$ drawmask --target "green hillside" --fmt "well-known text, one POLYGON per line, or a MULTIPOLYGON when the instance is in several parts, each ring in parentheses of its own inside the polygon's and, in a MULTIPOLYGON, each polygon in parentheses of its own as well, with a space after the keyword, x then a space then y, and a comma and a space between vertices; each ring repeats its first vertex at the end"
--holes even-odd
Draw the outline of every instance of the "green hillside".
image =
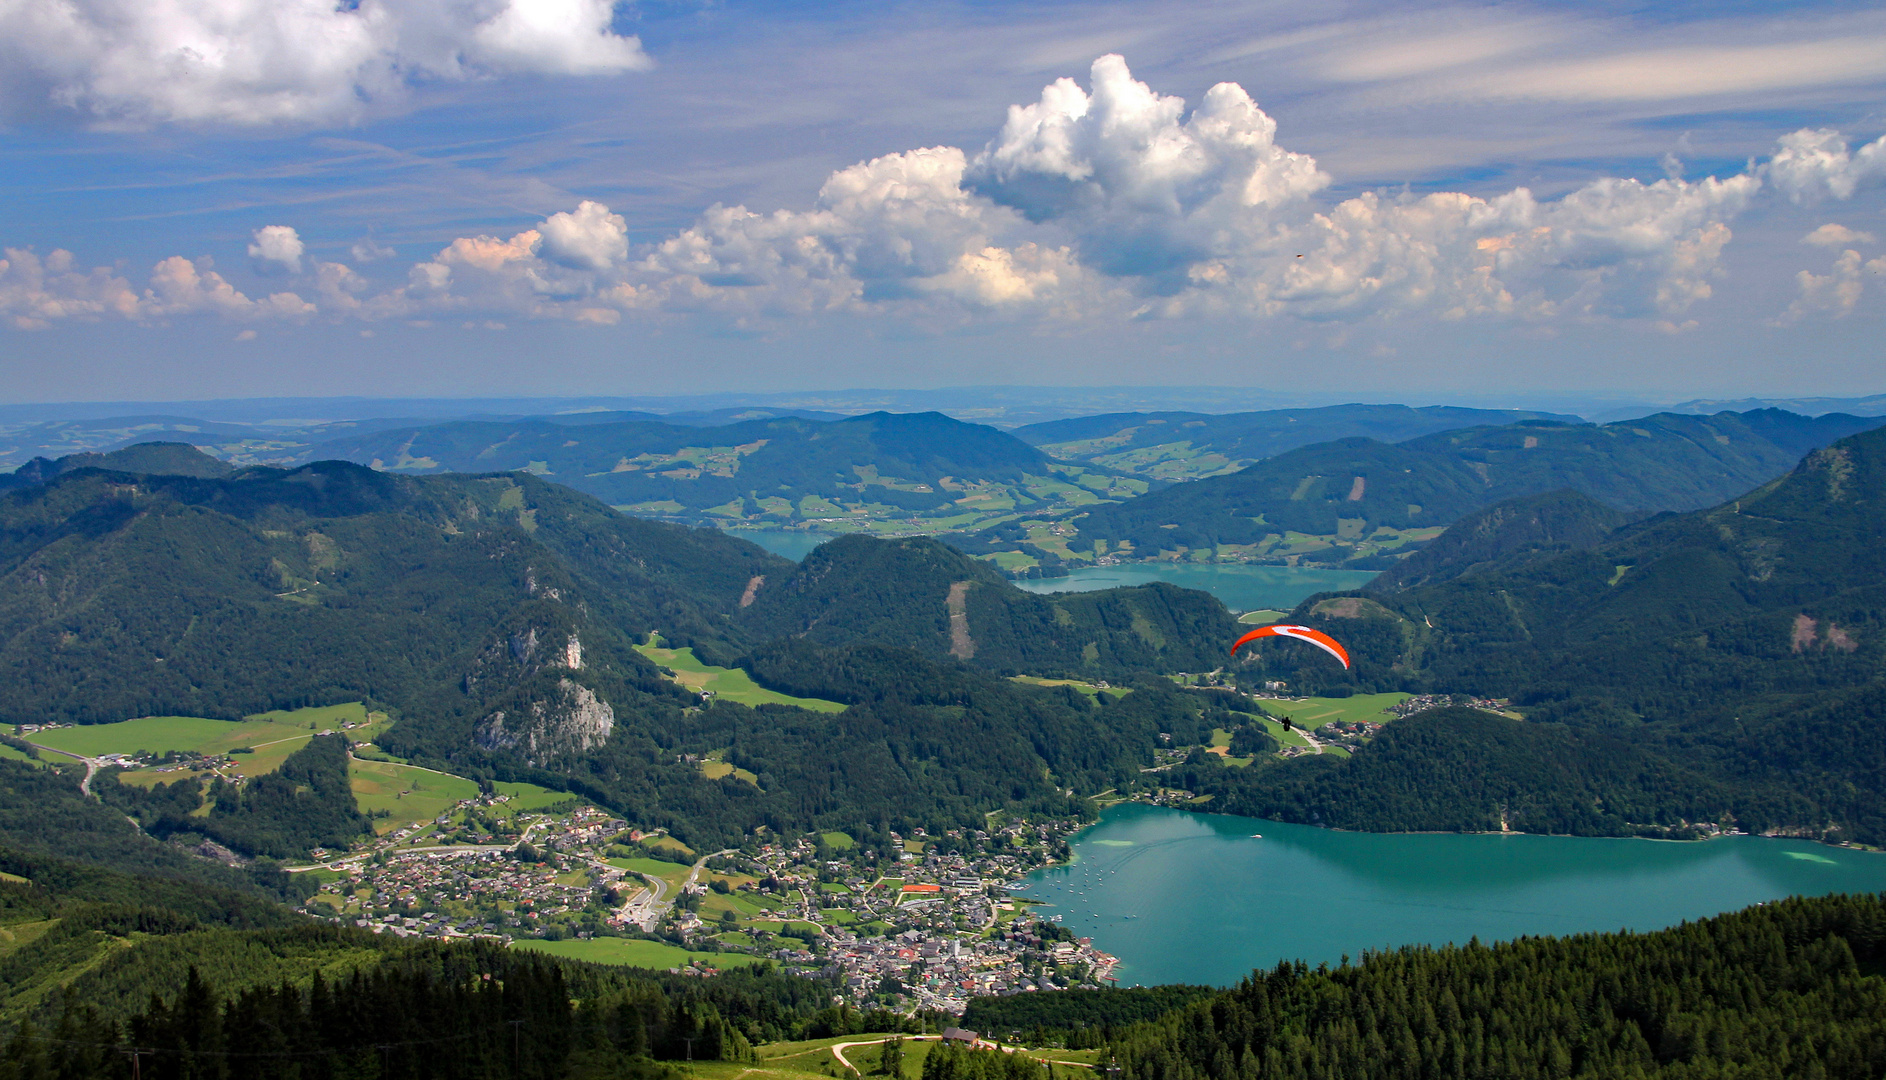
POLYGON ((1368 584, 1368 592, 1380 593, 1436 583, 1469 573, 1484 574, 1547 554, 1596 547, 1629 520, 1629 516, 1576 491, 1563 489, 1542 494, 1512 498, 1466 515, 1431 542, 1393 565, 1368 584))
POLYGON ((1165 552, 1219 552, 1232 547, 1241 558, 1281 555, 1295 534, 1328 537, 1334 544, 1311 558, 1334 563, 1369 553, 1376 544, 1406 530, 1447 525, 1478 509, 1509 498, 1570 488, 1618 510, 1636 513, 1690 510, 1714 504, 1779 476, 1815 446, 1879 425, 1878 419, 1830 415, 1812 419, 1774 410, 1706 417, 1666 414, 1604 425, 1533 421, 1444 432, 1393 445, 1356 437, 1292 450, 1238 472, 1177 486, 1092 511, 1078 522, 1082 543, 1104 542, 1110 552, 1127 546, 1137 558, 1165 552))
POLYGON ((1358 437, 1394 443, 1442 431, 1542 419, 1565 423, 1580 423, 1574 416, 1519 410, 1497 410, 1454 407, 1350 404, 1329 407, 1218 414, 1175 412, 1105 414, 1045 422, 1018 428, 1013 434, 1058 459, 1087 464, 1148 479, 1191 480, 1239 470, 1261 460, 1301 446, 1358 437))
MULTIPOLYGON (((1003 806, 1086 813, 1064 790, 1096 791, 1132 781, 1153 753, 1153 735, 1198 714, 1196 701, 1142 694, 1129 709, 1098 711, 1081 695, 1026 687, 961 668, 958 658, 995 673, 1131 679, 1142 673, 1213 669, 1235 627, 1222 605, 1205 594, 1157 587, 1045 599, 1012 588, 989 566, 933 541, 841 540, 801 567, 719 532, 639 520, 530 474, 402 476, 329 461, 290 470, 250 468, 218 480, 77 469, 0 499, 0 720, 106 723, 149 715, 235 720, 272 709, 359 701, 394 718, 375 744, 395 756, 476 780, 520 781, 580 793, 646 827, 665 827, 696 847, 736 841, 756 828, 957 827, 1003 806), (730 669, 774 638, 796 635, 817 646, 902 645, 915 652, 869 668, 876 690, 844 696, 747 684, 730 669), (949 690, 923 704, 817 713, 865 698, 889 701, 926 659, 949 690), (1002 753, 967 752, 946 732, 974 729, 1002 753), (657 635, 674 656, 667 674, 639 648, 657 635), (731 771, 710 777, 690 762, 725 749, 731 771), (963 617, 952 627, 952 590, 963 617)), ((98 790, 157 835, 198 832, 246 854, 285 856, 317 845, 338 849, 365 826, 353 812, 344 763, 318 738, 270 777, 204 790, 194 773, 166 786, 98 781, 98 790)))
POLYGON ((1044 675, 1079 674, 1116 678, 1138 671, 1210 671, 1222 666, 1225 643, 1236 637, 1236 624, 1222 604, 1205 593, 1160 585, 1045 596, 1025 592, 1008 583, 993 567, 927 537, 884 542, 849 536, 820 546, 790 575, 763 588, 736 621, 758 639, 794 637, 825 645, 864 643, 904 647, 934 658, 953 657, 996 672, 1044 675))
POLYGON ((1597 545, 1470 567, 1452 579, 1361 597, 1313 598, 1291 615, 1343 640, 1356 663, 1350 674, 1286 644, 1254 648, 1244 677, 1285 680, 1300 691, 1362 687, 1510 698, 1526 712, 1526 723, 1451 715, 1395 724, 1351 764, 1297 762, 1235 776, 1207 771, 1196 778, 1203 789, 1224 792, 1216 806, 1360 828, 1484 828, 1503 812, 1521 828, 1559 832, 1684 832, 1719 826, 1886 843, 1886 687, 1886 550, 1886 429, 1849 437, 1810 455, 1789 475, 1720 507, 1628 525, 1597 545))
POLYGON ((212 478, 226 477, 235 471, 233 466, 188 444, 179 442, 145 442, 108 452, 83 452, 63 456, 55 460, 38 457, 24 463, 14 472, 0 475, 0 490, 44 483, 61 474, 83 468, 94 468, 128 472, 212 478))
POLYGON ((827 421, 788 416, 700 427, 646 420, 611 421, 581 416, 498 422, 463 421, 379 431, 302 448, 293 460, 344 459, 392 471, 415 473, 523 470, 542 475, 637 514, 693 523, 848 531, 864 528, 906 533, 968 529, 1024 510, 1055 515, 1146 490, 1143 482, 1117 480, 1110 471, 1060 464, 1008 433, 936 414, 876 413, 827 421))
POLYGON ((633 652, 625 633, 713 634, 753 576, 791 565, 736 539, 623 517, 592 500, 527 476, 408 478, 329 461, 295 470, 249 469, 221 481, 79 470, 0 498, 0 711, 4 720, 102 722, 152 714, 235 718, 273 708, 360 699, 402 710, 464 711, 495 700, 527 679, 562 666, 575 681, 615 679, 659 689, 653 667, 633 652))
POLYGON ((1614 933, 1364 953, 1360 963, 1313 970, 1298 962, 1255 974, 1235 989, 1114 1035, 1108 1042, 1124 1076, 1139 1080, 1194 1080, 1235 1075, 1253 1080, 1507 1077, 1524 1080, 1566 1077, 1867 1077, 1886 1069, 1885 903, 1871 896, 1785 901, 1649 934, 1614 933))

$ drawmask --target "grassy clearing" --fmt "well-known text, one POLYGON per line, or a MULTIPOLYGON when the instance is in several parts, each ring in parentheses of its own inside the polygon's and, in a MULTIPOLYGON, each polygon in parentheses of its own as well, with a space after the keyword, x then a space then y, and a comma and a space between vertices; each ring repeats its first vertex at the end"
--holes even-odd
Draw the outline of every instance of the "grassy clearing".
POLYGON ((678 888, 686 880, 691 867, 652 858, 613 858, 606 861, 611 865, 636 873, 655 877, 667 883, 671 889, 678 888))
POLYGON ((1385 723, 1395 718, 1386 709, 1410 697, 1405 693, 1385 693, 1368 695, 1357 695, 1347 698, 1311 698, 1301 701, 1265 701, 1265 708, 1274 715, 1288 716, 1299 725, 1312 730, 1332 721, 1385 723))
POLYGON ((513 813, 538 811, 577 798, 570 793, 551 789, 528 783, 498 781, 493 786, 497 793, 511 797, 504 806, 513 813))
POLYGON ((855 847, 855 840, 847 833, 840 831, 833 831, 820 834, 825 844, 836 851, 848 851, 855 847))
POLYGON ((596 963, 656 969, 664 969, 685 966, 697 960, 719 968, 730 968, 765 962, 762 958, 742 953, 712 953, 694 952, 661 942, 645 940, 608 937, 578 940, 548 941, 529 939, 515 941, 514 947, 533 950, 568 959, 596 963))
POLYGON ((363 812, 386 811, 392 816, 376 821, 376 832, 384 834, 405 826, 430 820, 452 808, 460 801, 479 795, 478 785, 472 780, 396 763, 355 759, 349 762, 349 776, 356 803, 363 812))
POLYGON ((1287 746, 1307 747, 1309 743, 1307 739, 1295 730, 1287 729, 1278 721, 1265 717, 1253 717, 1256 721, 1262 724, 1272 737, 1282 745, 1287 746))
POLYGON ((707 779, 719 779, 730 775, 738 779, 757 786, 757 776, 749 770, 737 767, 724 760, 724 756, 727 751, 723 749, 712 752, 704 757, 700 765, 701 774, 707 779))
POLYGON ((673 671, 674 681, 693 690, 709 692, 722 699, 750 706, 771 704, 791 706, 821 712, 839 712, 845 709, 844 704, 818 699, 794 697, 759 687, 744 671, 707 665, 698 659, 691 648, 673 649, 661 647, 657 636, 652 643, 636 646, 637 650, 654 662, 673 671))
MULTIPOLYGON (((96 757, 102 754, 186 751, 217 757, 239 749, 250 750, 236 757, 230 771, 248 778, 272 772, 319 732, 345 731, 355 739, 369 738, 389 724, 385 713, 369 712, 361 702, 255 714, 238 722, 182 716, 146 717, 108 724, 88 725, 36 733, 32 741, 77 755, 96 757)), ((141 787, 172 781, 201 773, 135 770, 121 774, 120 781, 141 787)))
POLYGON ((1069 679, 1053 679, 1019 675, 1010 677, 1011 681, 1032 685, 1047 687, 1070 686, 1084 695, 1095 696, 1104 692, 1110 692, 1117 695, 1127 692, 1117 688, 1102 688, 1092 683, 1069 679))
POLYGON ((1288 613, 1271 609, 1260 609, 1243 613, 1238 619, 1238 623, 1257 625, 1268 625, 1281 621, 1288 613))
POLYGON ((1229 754, 1229 747, 1231 739, 1231 733, 1226 729, 1218 728, 1213 730, 1209 747, 1211 751, 1220 755, 1228 766, 1242 767, 1252 764, 1255 759, 1251 757, 1234 757, 1229 754))
POLYGON ((642 842, 648 848, 674 850, 691 857, 697 853, 692 848, 671 836, 665 835, 659 835, 645 838, 642 842))
POLYGON ((85 725, 39 732, 30 737, 32 742, 88 757, 117 753, 190 751, 208 754, 223 754, 240 747, 256 747, 285 740, 306 741, 313 733, 306 725, 292 725, 271 720, 256 719, 234 722, 196 717, 144 717, 110 724, 85 725))

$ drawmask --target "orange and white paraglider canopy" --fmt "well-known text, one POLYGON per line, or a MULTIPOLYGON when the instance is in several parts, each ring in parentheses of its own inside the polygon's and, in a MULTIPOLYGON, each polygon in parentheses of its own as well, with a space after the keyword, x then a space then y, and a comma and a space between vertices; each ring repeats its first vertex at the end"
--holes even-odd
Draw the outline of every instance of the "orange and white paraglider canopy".
POLYGON ((1350 658, 1343 646, 1328 635, 1311 627, 1293 624, 1275 624, 1254 629, 1242 635, 1231 648, 1231 653, 1234 657, 1240 647, 1254 640, 1265 637, 1286 637, 1307 642, 1320 648, 1341 662, 1345 669, 1350 668, 1350 658))

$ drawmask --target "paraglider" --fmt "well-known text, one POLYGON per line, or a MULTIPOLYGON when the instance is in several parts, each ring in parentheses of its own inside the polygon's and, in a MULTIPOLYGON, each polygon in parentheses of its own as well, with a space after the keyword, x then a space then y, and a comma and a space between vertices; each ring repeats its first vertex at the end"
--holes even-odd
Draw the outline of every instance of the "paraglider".
POLYGON ((1340 661, 1345 669, 1350 668, 1350 658, 1342 645, 1328 635, 1312 627, 1293 624, 1276 624, 1255 628, 1242 635, 1232 646, 1231 655, 1235 657, 1239 648, 1247 643, 1262 637, 1285 637, 1306 642, 1316 646, 1340 661))

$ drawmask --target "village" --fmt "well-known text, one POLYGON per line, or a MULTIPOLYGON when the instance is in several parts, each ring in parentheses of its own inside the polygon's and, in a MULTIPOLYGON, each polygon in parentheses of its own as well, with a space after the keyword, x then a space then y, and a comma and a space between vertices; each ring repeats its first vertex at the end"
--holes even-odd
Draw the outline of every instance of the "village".
POLYGON ((920 829, 862 844, 843 832, 753 841, 741 848, 699 854, 662 832, 645 832, 588 804, 506 813, 506 795, 469 798, 428 823, 397 829, 350 853, 290 870, 316 884, 304 906, 310 914, 384 934, 441 939, 479 937, 526 947, 551 947, 562 956, 602 959, 637 945, 675 969, 707 975, 729 963, 767 959, 810 976, 830 978, 845 1001, 858 1006, 961 1013, 972 996, 1103 985, 1118 961, 1008 895, 1007 887, 1031 871, 1066 855, 1066 837, 1080 824, 1073 821, 1019 821, 929 835, 920 829))

